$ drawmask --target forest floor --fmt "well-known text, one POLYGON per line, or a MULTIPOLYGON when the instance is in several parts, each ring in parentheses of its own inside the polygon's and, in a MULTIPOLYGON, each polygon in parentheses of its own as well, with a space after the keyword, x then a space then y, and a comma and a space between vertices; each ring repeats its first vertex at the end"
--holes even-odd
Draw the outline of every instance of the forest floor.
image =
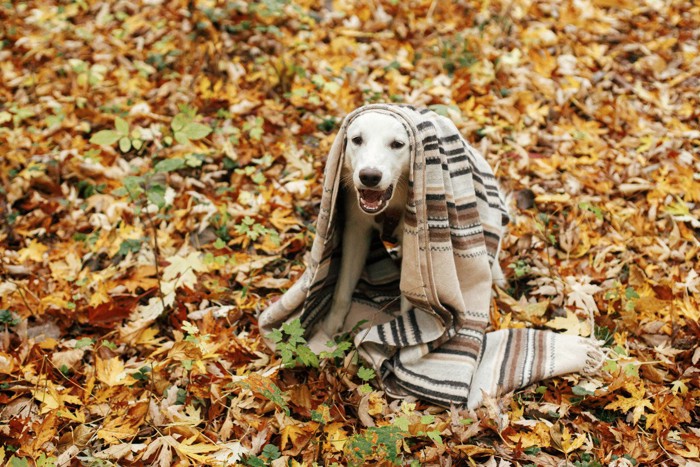
POLYGON ((403 1, 205 1, 120 0, 116 2, 50 1, 0 2, 0 461, 11 465, 363 465, 700 465, 700 76, 700 3, 686 0, 403 1), (285 369, 293 355, 276 356, 267 349, 256 323, 259 313, 300 277, 313 236, 324 160, 342 118, 355 107, 372 102, 400 102, 429 107, 452 118, 465 137, 487 157, 503 187, 513 194, 513 220, 500 257, 510 285, 494 299, 491 328, 534 326, 603 339, 609 356, 599 375, 556 377, 493 400, 475 411, 388 399, 342 345, 316 363, 285 369), (583 317, 595 312, 594 331, 583 317))

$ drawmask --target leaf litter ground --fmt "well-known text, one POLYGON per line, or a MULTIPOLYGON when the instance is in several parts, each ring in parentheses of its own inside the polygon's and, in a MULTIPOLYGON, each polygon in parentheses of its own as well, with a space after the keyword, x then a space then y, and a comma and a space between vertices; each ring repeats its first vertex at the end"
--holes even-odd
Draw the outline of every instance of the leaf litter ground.
POLYGON ((700 156, 700 6, 695 2, 605 0, 489 2, 262 1, 10 2, 0 3, 0 171, 1 259, 0 266, 0 459, 11 465, 341 465, 370 463, 417 465, 700 465, 700 349, 700 156), (501 258, 510 286, 495 297, 492 328, 536 326, 605 339, 609 355, 600 377, 559 377, 494 400, 475 412, 388 400, 371 382, 372 376, 342 343, 319 360, 305 352, 294 325, 273 337, 287 340, 286 356, 271 355, 258 332, 255 316, 300 276, 313 235, 324 158, 343 115, 359 105, 380 100, 430 106, 453 119, 466 137, 485 154, 513 199, 513 220, 501 258), (595 311, 595 329, 583 317, 595 311))

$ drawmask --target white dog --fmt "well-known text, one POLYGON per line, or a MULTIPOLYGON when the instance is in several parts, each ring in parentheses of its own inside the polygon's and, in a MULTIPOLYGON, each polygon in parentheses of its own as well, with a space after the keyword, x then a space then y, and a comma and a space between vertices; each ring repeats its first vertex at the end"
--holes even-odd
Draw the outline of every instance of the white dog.
MULTIPOLYGON (((393 236, 401 244, 403 232, 403 217, 407 200, 410 159, 409 137, 406 130, 397 118, 378 112, 367 112, 354 120, 348 128, 343 171, 343 179, 346 186, 345 205, 345 222, 343 236, 341 267, 330 311, 321 326, 328 336, 333 336, 342 328, 352 302, 352 296, 362 272, 369 250, 373 230, 381 230, 388 225, 395 227, 393 232, 381 232, 387 236, 393 236), (396 222, 377 222, 377 215, 385 211, 392 213, 398 218, 396 222)), ((401 312, 409 310, 410 304, 402 295, 401 312)))
MULTIPOLYGON (((402 245, 404 214, 408 192, 408 182, 411 160, 408 134, 405 128, 397 118, 378 112, 367 112, 356 118, 348 127, 343 172, 343 179, 345 186, 345 223, 343 233, 341 266, 330 311, 320 326, 331 337, 341 330, 351 306, 353 294, 363 269, 369 250, 373 230, 379 230, 383 236, 391 236, 402 245), (396 218, 393 222, 379 221, 377 215, 386 211, 385 219, 389 217, 396 218), (381 232, 388 227, 394 232, 381 232)), ((495 282, 501 286, 506 283, 497 259, 493 264, 492 271, 495 282)), ((401 313, 408 312, 411 307, 410 301, 401 295, 401 313)))

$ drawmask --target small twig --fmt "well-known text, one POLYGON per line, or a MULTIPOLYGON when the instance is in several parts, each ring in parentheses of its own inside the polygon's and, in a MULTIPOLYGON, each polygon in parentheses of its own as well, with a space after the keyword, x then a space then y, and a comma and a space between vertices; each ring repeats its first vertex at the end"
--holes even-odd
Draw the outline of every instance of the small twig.
MULTIPOLYGON (((145 209, 147 217, 151 226, 154 245, 154 263, 156 271, 156 278, 158 286, 158 293, 164 311, 166 307, 162 287, 160 269, 159 264, 160 252, 155 225, 148 209, 148 205, 146 205, 145 209)), ((137 197, 130 191, 129 187, 125 183, 124 187, 132 201, 137 201, 137 197)))
POLYGON ((152 233, 153 237, 154 249, 154 263, 156 271, 156 278, 158 285, 159 296, 164 311, 166 307, 164 299, 164 295, 162 289, 161 276, 159 264, 160 254, 160 250, 157 237, 157 231, 155 227, 155 224, 150 213, 146 208, 147 217, 151 226, 152 233))
POLYGON ((85 388, 64 374, 62 370, 59 368, 45 355, 43 356, 44 360, 48 362, 62 377, 64 379, 77 388, 83 390, 83 392, 85 388))

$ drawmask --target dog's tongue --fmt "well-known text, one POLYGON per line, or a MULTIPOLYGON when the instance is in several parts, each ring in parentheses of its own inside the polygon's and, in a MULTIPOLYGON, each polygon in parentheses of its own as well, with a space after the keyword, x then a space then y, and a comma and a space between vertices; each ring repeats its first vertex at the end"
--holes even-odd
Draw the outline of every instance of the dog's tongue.
POLYGON ((369 209, 377 209, 383 201, 385 191, 373 190, 361 190, 360 193, 361 197, 361 201, 364 208, 369 209))
POLYGON ((384 192, 385 191, 369 190, 363 190, 362 192, 362 196, 365 201, 369 203, 378 203, 382 199, 384 192))

